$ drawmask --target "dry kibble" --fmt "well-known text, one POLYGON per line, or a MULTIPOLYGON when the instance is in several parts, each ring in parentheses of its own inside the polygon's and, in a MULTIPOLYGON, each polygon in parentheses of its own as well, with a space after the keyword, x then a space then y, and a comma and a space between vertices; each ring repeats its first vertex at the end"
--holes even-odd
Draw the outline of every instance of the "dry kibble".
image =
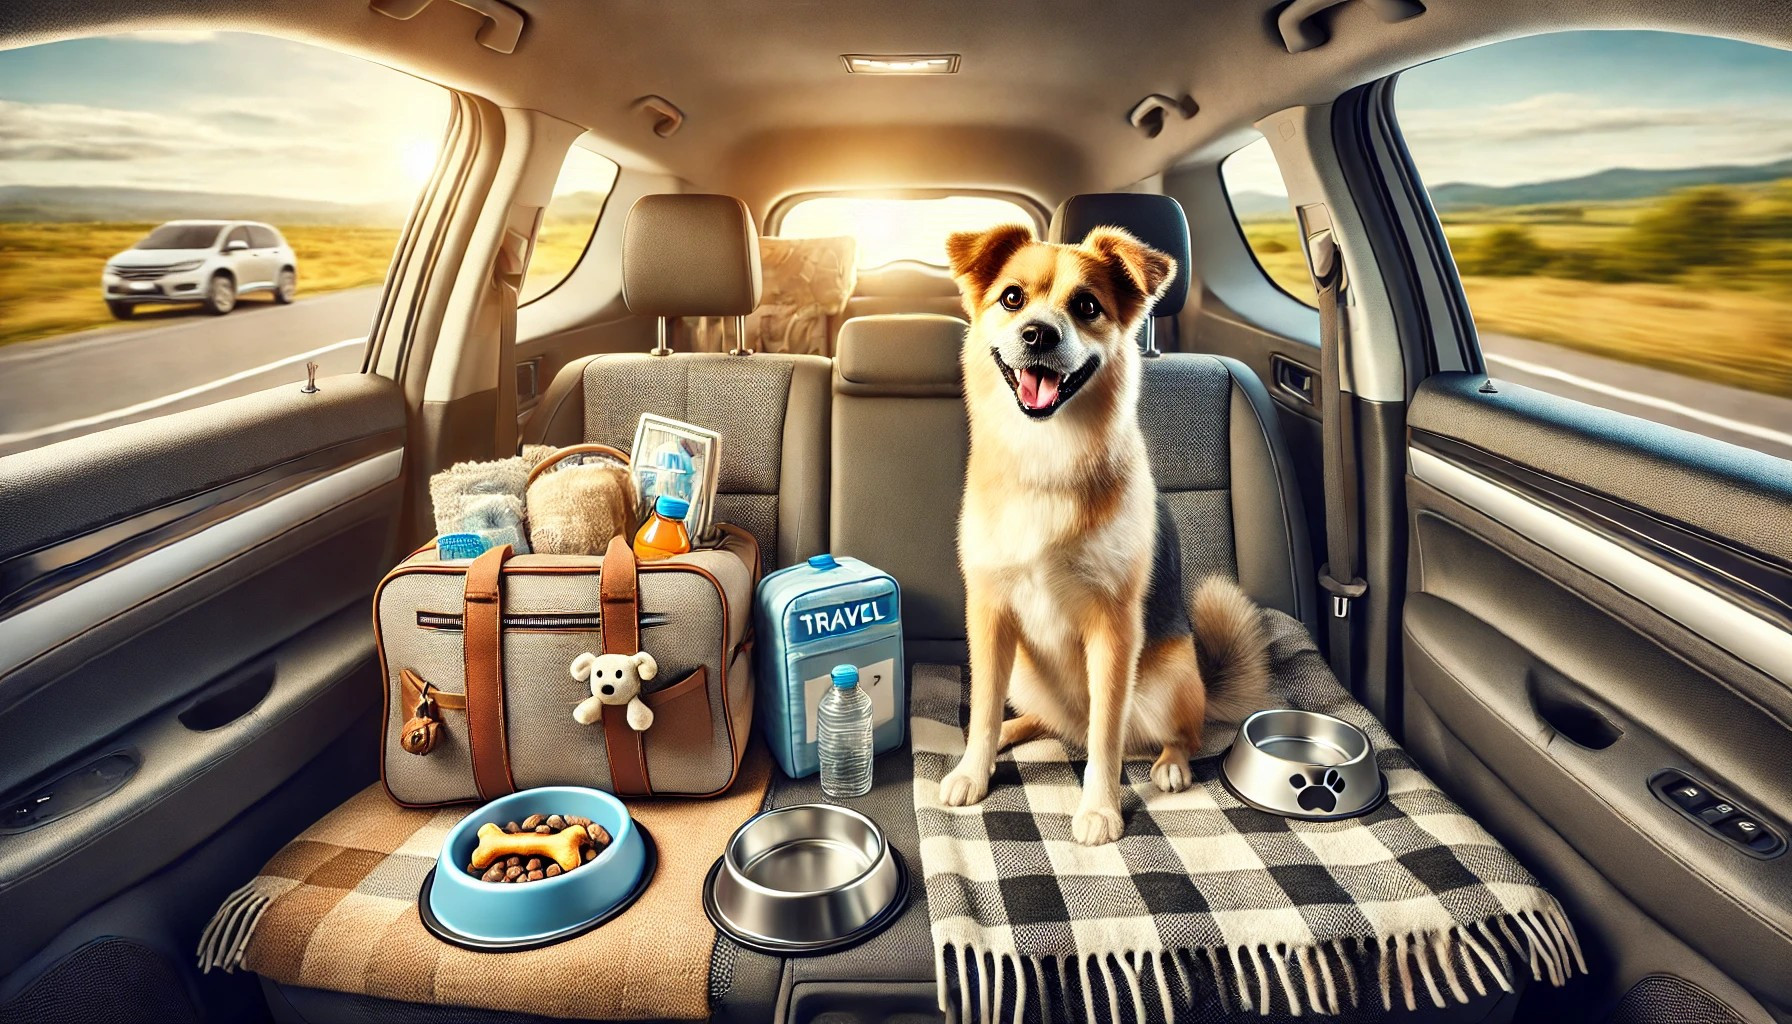
POLYGON ((563 873, 561 868, 558 863, 550 863, 544 870, 545 877, 551 878, 563 873))
POLYGON ((514 881, 524 874, 523 868, 519 866, 510 866, 505 869, 505 881, 514 881))
POLYGON ((524 867, 527 872, 533 872, 542 870, 543 866, 543 860, 539 857, 531 857, 525 862, 524 867))
POLYGON ((486 882, 499 882, 504 881, 506 868, 501 864, 495 863, 485 871, 480 880, 486 882))
POLYGON ((563 816, 556 814, 552 814, 546 819, 545 824, 554 832, 558 832, 567 827, 567 823, 563 816))
POLYGON ((514 821, 504 824, 504 832, 511 834, 518 834, 521 830, 520 825, 514 821))
POLYGON ((586 830, 592 841, 600 848, 608 845, 612 841, 609 833, 600 825, 593 823, 586 826, 586 830))
MULTIPOLYGON (((532 814, 521 822, 511 821, 501 826, 505 832, 512 835, 531 833, 542 835, 556 835, 569 827, 581 830, 581 863, 589 863, 597 859, 605 848, 613 842, 613 838, 604 827, 583 816, 554 813, 550 814, 532 814)), ((494 861, 484 870, 468 864, 467 871, 472 876, 486 882, 516 884, 542 880, 564 874, 566 870, 550 858, 513 854, 494 861)))
POLYGON ((526 878, 529 881, 537 881, 542 880, 545 876, 544 872, 539 870, 534 870, 527 873, 526 878))
POLYGON ((586 847, 583 851, 583 860, 587 863, 595 859, 598 855, 598 851, 593 847, 586 847))
POLYGON ((537 825, 533 832, 544 835, 551 835, 554 831, 546 824, 537 825))
POLYGON ((521 826, 523 831, 533 831, 545 820, 545 816, 540 814, 529 815, 523 822, 521 826))
POLYGON ((591 819, 585 817, 573 815, 565 816, 565 822, 570 825, 585 827, 592 824, 591 819))
POLYGON ((518 855, 511 855, 505 859, 506 866, 518 867, 522 866, 523 862, 522 858, 518 855))

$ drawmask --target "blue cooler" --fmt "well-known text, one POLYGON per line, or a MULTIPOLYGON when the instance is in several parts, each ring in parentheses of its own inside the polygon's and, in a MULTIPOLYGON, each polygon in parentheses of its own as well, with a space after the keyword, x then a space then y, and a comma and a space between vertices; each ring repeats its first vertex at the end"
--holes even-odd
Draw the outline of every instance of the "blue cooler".
POLYGON ((791 777, 805 777, 819 772, 815 709, 830 685, 830 672, 836 665, 853 664, 859 669, 860 684, 872 697, 875 754, 901 747, 907 724, 907 680, 904 663, 899 586, 893 577, 854 558, 822 554, 763 577, 756 594, 759 704, 766 736, 781 768, 791 777))

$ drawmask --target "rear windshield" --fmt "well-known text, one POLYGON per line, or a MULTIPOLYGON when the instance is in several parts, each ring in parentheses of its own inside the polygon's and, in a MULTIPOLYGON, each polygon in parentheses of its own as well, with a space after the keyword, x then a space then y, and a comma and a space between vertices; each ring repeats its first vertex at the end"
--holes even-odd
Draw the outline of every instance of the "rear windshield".
POLYGON ((1020 204, 1000 197, 962 195, 930 198, 876 198, 845 196, 820 196, 797 201, 785 214, 777 230, 780 237, 809 238, 851 236, 858 241, 858 268, 871 269, 906 260, 942 267, 946 265, 945 240, 950 233, 967 230, 979 230, 1013 222, 1036 227, 1035 218, 1020 204))
POLYGON ((192 249, 209 247, 216 238, 221 225, 217 224, 168 224, 157 228, 134 247, 138 249, 192 249))

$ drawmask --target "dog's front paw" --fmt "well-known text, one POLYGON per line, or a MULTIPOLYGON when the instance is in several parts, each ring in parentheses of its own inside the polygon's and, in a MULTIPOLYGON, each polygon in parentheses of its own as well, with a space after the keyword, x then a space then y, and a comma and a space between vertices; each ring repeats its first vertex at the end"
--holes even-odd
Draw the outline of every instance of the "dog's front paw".
POLYGON ((1192 781, 1187 763, 1180 760, 1167 760, 1160 758, 1152 767, 1150 775, 1152 781, 1159 790, 1168 793, 1178 793, 1188 788, 1192 781))
POLYGON ((1072 817, 1072 836, 1078 843, 1089 846, 1103 845, 1116 841, 1123 833, 1123 821, 1117 807, 1082 807, 1072 817))
POLYGON ((987 768, 971 763, 967 758, 944 778, 940 784, 941 800, 945 806, 969 806, 981 802, 987 794, 993 766, 987 768))

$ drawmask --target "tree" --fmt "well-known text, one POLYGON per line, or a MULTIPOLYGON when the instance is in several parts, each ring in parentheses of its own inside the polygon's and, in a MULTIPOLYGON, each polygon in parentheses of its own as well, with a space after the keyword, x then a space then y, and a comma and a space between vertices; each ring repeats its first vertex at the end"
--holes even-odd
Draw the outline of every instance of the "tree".
POLYGON ((1661 201, 1637 219, 1625 238, 1626 261, 1641 277, 1660 279, 1675 276, 1687 269, 1732 267, 1747 263, 1751 254, 1741 213, 1742 201, 1733 190, 1715 185, 1684 190, 1661 201))
POLYGON ((1550 252, 1538 242, 1528 228, 1502 225, 1472 240, 1458 259, 1459 270, 1465 275, 1510 276, 1524 276, 1538 273, 1550 264, 1550 252))

